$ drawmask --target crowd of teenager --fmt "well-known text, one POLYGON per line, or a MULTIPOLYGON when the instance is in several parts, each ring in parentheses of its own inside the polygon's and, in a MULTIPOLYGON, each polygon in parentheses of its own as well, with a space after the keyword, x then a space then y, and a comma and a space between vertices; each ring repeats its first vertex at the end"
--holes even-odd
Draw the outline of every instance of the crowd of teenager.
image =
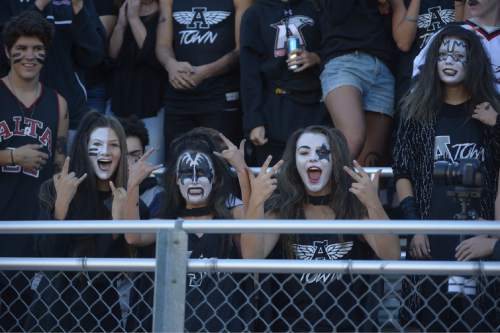
MULTIPOLYGON (((436 164, 477 166, 479 194, 469 201, 473 219, 500 220, 499 172, 500 158, 500 2, 496 0, 126 0, 7 0, 0 2, 0 220, 16 220, 225 219, 286 219, 329 220, 348 219, 453 219, 462 207, 450 194, 458 184, 443 184, 432 176, 436 164), (368 166, 393 166, 394 183, 385 186, 394 191, 397 208, 387 213, 387 203, 379 200, 379 173, 370 176, 362 168, 368 166), (255 174, 247 166, 261 167, 255 174)), ((151 330, 152 283, 148 276, 124 283, 115 273, 88 276, 49 274, 8 282, 11 271, 0 278, 0 330, 84 331, 151 330), (123 295, 109 288, 109 282, 129 284, 126 302, 131 314, 125 325, 121 319, 123 295)), ((316 260, 359 259, 400 259, 400 238, 394 235, 189 234, 190 258, 260 258, 316 260)), ((415 311, 409 324, 431 331, 486 331, 500 328, 500 282, 485 290, 474 277, 440 276, 422 281, 413 276, 404 289, 407 310, 415 311), (483 316, 486 307, 496 310, 483 316)), ((357 331, 366 313, 356 305, 365 291, 350 275, 333 276, 325 281, 303 277, 285 286, 289 299, 272 300, 274 306, 258 314, 263 318, 281 316, 284 320, 268 329, 279 331, 357 331), (327 303, 333 304, 324 316, 317 317, 327 303), (344 287, 349 289, 349 297, 341 296, 344 287)), ((121 235, 30 235, 0 236, 0 257, 154 257, 155 234, 125 234, 121 235)), ((251 291, 252 286, 221 274, 215 279, 202 275, 189 278, 188 289, 207 293, 210 297, 188 296, 187 303, 216 310, 223 301, 235 305, 207 319, 185 321, 186 331, 244 330, 248 314, 233 313, 247 300, 230 296, 235 287, 251 291), (209 293, 217 285, 223 295, 209 293)), ((409 235, 407 258, 414 260, 500 260, 499 235, 461 236, 409 235)), ((262 282, 262 293, 274 291, 272 283, 262 282)))

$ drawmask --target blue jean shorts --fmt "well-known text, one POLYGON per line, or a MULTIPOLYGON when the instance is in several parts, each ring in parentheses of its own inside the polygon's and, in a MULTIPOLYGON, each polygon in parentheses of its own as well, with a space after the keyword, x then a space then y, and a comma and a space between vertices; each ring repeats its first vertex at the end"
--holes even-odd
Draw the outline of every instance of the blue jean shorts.
POLYGON ((363 107, 365 111, 382 113, 393 118, 394 107, 395 80, 391 72, 388 68, 382 61, 375 57, 365 53, 355 51, 355 52, 334 58, 327 62, 320 76, 322 87, 323 97, 326 101, 326 96, 335 89, 344 86, 353 86, 361 92, 363 100, 363 107))

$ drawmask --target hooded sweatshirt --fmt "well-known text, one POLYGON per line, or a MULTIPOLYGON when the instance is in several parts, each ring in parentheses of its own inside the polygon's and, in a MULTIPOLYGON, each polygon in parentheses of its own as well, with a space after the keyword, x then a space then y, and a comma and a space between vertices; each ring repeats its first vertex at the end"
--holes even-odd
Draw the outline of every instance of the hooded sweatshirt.
MULTIPOLYGON (((103 27, 98 18, 92 0, 84 0, 84 7, 77 15, 73 14, 71 1, 54 1, 48 4, 41 14, 53 25, 55 31, 53 41, 49 48, 46 61, 40 75, 40 81, 45 85, 55 90, 67 100, 70 119, 70 128, 75 128, 86 110, 86 90, 77 73, 77 68, 90 68, 99 64, 103 61, 105 54, 106 35, 103 27)), ((40 12, 34 4, 35 0, 1 0, 0 5, 0 33, 3 29, 3 25, 13 16, 17 15, 25 10, 35 10, 40 12)), ((9 69, 9 65, 4 53, 0 51, 0 76, 6 75, 9 69)), ((3 50, 3 41, 0 39, 0 46, 3 50)))
MULTIPOLYGON (((319 66, 315 66, 299 73, 289 70, 286 62, 287 58, 287 34, 299 37, 301 46, 310 52, 319 52, 321 38, 318 11, 311 0, 294 0, 287 2, 279 0, 257 0, 245 13, 242 19, 240 45, 241 87, 242 102, 244 114, 244 129, 249 131, 256 127, 265 125, 266 113, 277 112, 268 107, 268 100, 278 97, 287 99, 294 102, 297 106, 302 108, 310 106, 317 108, 321 99, 321 87, 319 79, 319 66), (287 94, 278 96, 274 93, 278 87, 287 94)), ((289 110, 289 116, 294 117, 294 110, 289 110)))

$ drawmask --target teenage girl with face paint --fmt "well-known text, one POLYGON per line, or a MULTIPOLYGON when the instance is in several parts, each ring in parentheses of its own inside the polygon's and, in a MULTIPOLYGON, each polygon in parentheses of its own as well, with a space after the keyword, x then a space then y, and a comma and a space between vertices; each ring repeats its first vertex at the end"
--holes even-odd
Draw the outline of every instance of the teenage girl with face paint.
MULTIPOLYGON (((478 38, 474 33, 457 26, 448 26, 443 29, 432 42, 421 75, 414 88, 402 101, 402 121, 400 125, 394 150, 394 173, 398 196, 401 201, 401 209, 405 217, 411 219, 453 219, 454 214, 460 212, 460 205, 445 193, 454 187, 437 184, 432 176, 435 162, 442 161, 457 163, 466 158, 478 160, 482 167, 484 183, 481 199, 472 200, 470 208, 475 209, 481 219, 493 219, 495 194, 500 154, 500 123, 497 112, 500 108, 500 100, 495 88, 489 60, 478 38)), ((419 323, 427 330, 490 330, 474 311, 481 313, 478 303, 481 290, 473 286, 479 281, 471 281, 465 297, 455 297, 455 301, 442 303, 435 300, 427 304, 434 312, 420 312, 419 323), (473 307, 461 317, 462 324, 454 323, 457 319, 454 309, 473 307), (442 322, 435 321, 437 312, 442 322)), ((487 244, 492 244, 486 236, 478 236, 461 241, 458 236, 415 235, 411 240, 409 248, 409 257, 416 259, 457 260, 472 260, 484 258, 493 249, 487 249, 487 244)), ((444 295, 456 296, 453 279, 439 277, 422 286, 423 298, 439 291, 444 295)), ((468 284, 467 280, 460 279, 459 285, 468 284)))
MULTIPOLYGON (((303 219, 326 220, 349 219, 388 219, 377 195, 378 173, 372 182, 356 161, 352 166, 346 140, 339 130, 318 126, 312 126, 295 132, 288 141, 283 158, 285 162, 275 178, 280 162, 267 173, 270 157, 264 165, 259 175, 251 178, 251 195, 246 217, 250 219, 303 219)), ((364 286, 352 282, 350 276, 333 274, 278 275, 274 276, 276 280, 288 280, 282 287, 287 292, 281 297, 272 297, 273 304, 283 317, 285 326, 269 326, 264 330, 309 331, 351 331, 360 330, 361 314, 355 306, 357 302, 356 297, 364 286), (304 314, 304 319, 298 319, 298 313, 304 314), (340 296, 347 288, 350 292, 340 296)), ((240 236, 243 258, 282 258, 310 260, 368 259, 375 255, 382 259, 399 259, 399 240, 397 236, 381 235, 327 235, 245 234, 240 236)), ((272 290, 264 297, 266 303, 277 289, 265 285, 262 292, 267 293, 267 287, 272 290)), ((270 318, 276 318, 276 313, 263 313, 262 317, 270 314, 270 318)))
MULTIPOLYGON (((62 171, 51 180, 43 184, 40 193, 41 212, 39 217, 44 220, 101 220, 134 219, 139 218, 138 189, 140 183, 155 167, 148 165, 145 161, 151 152, 146 154, 129 171, 127 165, 125 133, 117 119, 94 112, 90 112, 82 119, 70 155, 65 161, 62 171)), ((119 275, 112 273, 76 273, 63 276, 47 274, 54 289, 46 287, 47 280, 43 279, 38 289, 40 300, 33 305, 33 311, 39 314, 41 319, 28 329, 32 330, 55 331, 91 331, 96 330, 113 331, 120 330, 121 313, 118 302, 118 295, 113 287, 113 282, 119 275), (71 313, 71 316, 54 317, 40 315, 47 311, 46 306, 52 306, 51 313, 71 313), (57 302, 60 296, 63 302, 57 302)), ((105 235, 39 236, 37 248, 43 257, 127 257, 131 255, 131 250, 121 235, 105 235)))
MULTIPOLYGON (((244 217, 242 205, 235 206, 235 198, 233 194, 231 176, 224 160, 236 161, 235 155, 239 155, 243 161, 243 144, 239 149, 223 136, 220 137, 228 148, 221 153, 216 153, 219 144, 215 144, 209 131, 191 131, 175 140, 170 145, 165 180, 166 198, 161 217, 167 219, 181 218, 185 220, 227 219, 244 217)), ((246 300, 241 292, 246 288, 239 282, 239 275, 223 274, 189 273, 187 277, 186 313, 185 331, 241 331, 246 328, 241 308, 246 300), (228 301, 232 307, 221 306, 228 301), (238 288, 240 292, 233 292, 238 288)), ((209 234, 189 234, 188 249, 191 258, 239 258, 239 237, 231 235, 209 234)), ((152 294, 142 305, 135 305, 136 312, 130 318, 143 328, 151 330, 151 318, 152 294)), ((147 245, 155 242, 155 235, 145 234, 130 234, 125 237, 130 244, 139 245, 147 245)), ((127 325, 127 330, 134 330, 138 327, 127 325)), ((133 298, 142 298, 138 294, 133 298)), ((242 167, 234 166, 236 170, 242 167)))

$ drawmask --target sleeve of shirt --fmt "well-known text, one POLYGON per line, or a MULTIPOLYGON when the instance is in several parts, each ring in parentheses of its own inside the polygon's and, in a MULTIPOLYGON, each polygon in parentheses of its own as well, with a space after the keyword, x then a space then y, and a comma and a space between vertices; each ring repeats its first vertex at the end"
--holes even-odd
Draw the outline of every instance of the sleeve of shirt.
POLYGON ((89 68, 98 65, 104 60, 105 56, 106 34, 104 28, 98 18, 92 3, 93 2, 85 1, 82 9, 78 14, 73 17, 72 29, 73 45, 73 55, 76 62, 80 67, 89 68))
POLYGON ((263 102, 263 79, 260 72, 260 66, 261 60, 258 51, 258 46, 261 38, 258 26, 258 20, 251 14, 255 13, 249 9, 243 16, 241 25, 240 46, 240 60, 241 82, 240 88, 241 92, 243 113, 243 126, 245 131, 248 132, 257 127, 264 125, 264 119, 261 110, 263 102))

